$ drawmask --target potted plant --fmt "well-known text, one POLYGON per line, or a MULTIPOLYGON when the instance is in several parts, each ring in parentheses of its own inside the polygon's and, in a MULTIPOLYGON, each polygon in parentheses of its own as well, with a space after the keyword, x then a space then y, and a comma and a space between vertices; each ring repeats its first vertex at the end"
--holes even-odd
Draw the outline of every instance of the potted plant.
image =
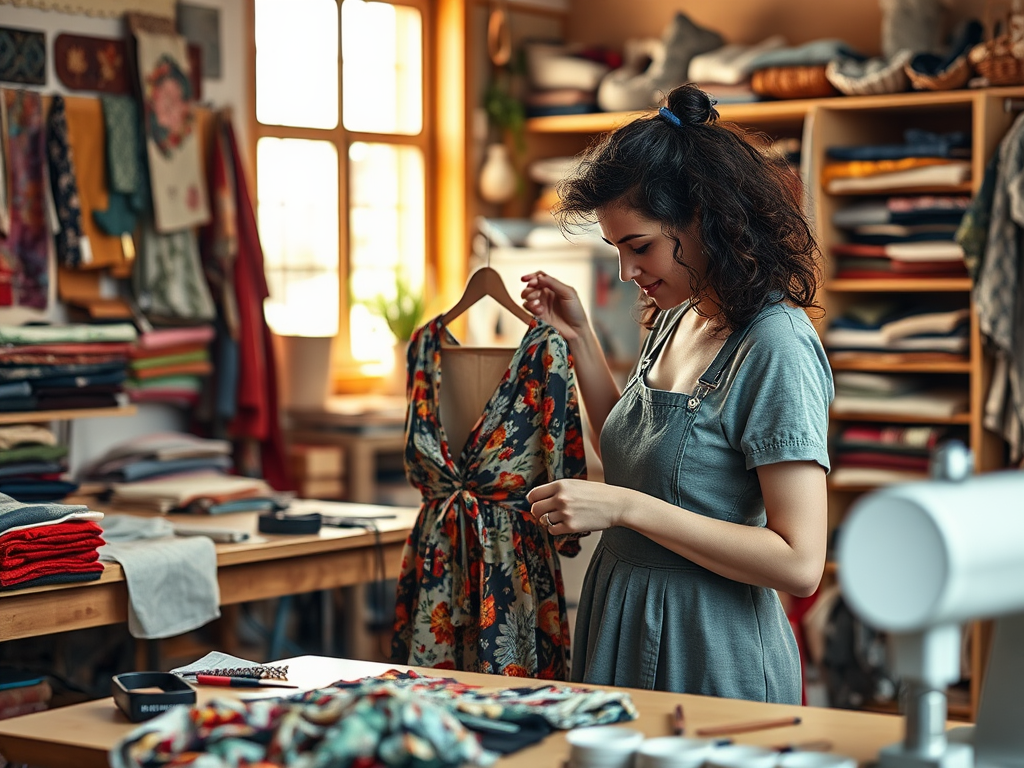
POLYGON ((390 378, 386 383, 387 392, 393 394, 404 394, 405 390, 408 346, 411 337, 423 320, 426 302, 422 291, 413 289, 405 278, 396 273, 394 294, 390 295, 380 294, 365 302, 368 309, 373 313, 383 318, 395 339, 393 351, 394 357, 394 364, 390 378))
POLYGON ((480 173, 479 186, 481 198, 495 204, 507 202, 515 195, 519 187, 518 160, 525 152, 525 124, 526 116, 524 104, 513 92, 511 73, 499 70, 491 81, 484 95, 484 108, 490 123, 499 136, 486 147, 484 162, 480 173))

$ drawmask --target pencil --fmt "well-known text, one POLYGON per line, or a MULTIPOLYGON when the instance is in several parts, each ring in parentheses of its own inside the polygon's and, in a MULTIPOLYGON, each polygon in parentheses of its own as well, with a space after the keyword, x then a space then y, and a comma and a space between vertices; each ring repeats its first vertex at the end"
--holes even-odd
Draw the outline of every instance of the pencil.
POLYGON ((672 731, 675 736, 683 736, 685 732, 685 720, 683 708, 681 704, 677 704, 672 715, 672 731))
POLYGON ((726 735, 764 730, 801 724, 801 717, 790 717, 733 724, 700 728, 696 732, 696 736, 711 736, 726 735))
POLYGON ((833 744, 830 740, 818 740, 778 745, 771 747, 773 750, 784 753, 796 751, 818 751, 827 752, 832 750, 833 744))

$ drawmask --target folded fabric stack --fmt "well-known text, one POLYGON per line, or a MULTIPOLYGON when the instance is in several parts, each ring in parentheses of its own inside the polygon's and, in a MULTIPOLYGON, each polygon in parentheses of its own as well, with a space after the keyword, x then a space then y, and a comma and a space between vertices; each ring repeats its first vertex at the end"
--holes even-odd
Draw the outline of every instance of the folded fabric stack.
POLYGON ((971 180, 971 154, 968 134, 964 132, 936 133, 916 128, 904 131, 904 142, 900 144, 884 144, 829 147, 825 152, 829 160, 822 169, 821 177, 824 188, 831 193, 883 192, 917 187, 930 188, 956 187, 971 180))
POLYGON ((68 450, 66 446, 60 445, 50 428, 33 424, 18 424, 14 425, 0 425, 0 492, 22 502, 58 501, 77 490, 78 484, 64 479, 63 474, 66 470, 65 460, 68 450))
POLYGON ((23 671, 10 667, 2 667, 0 671, 0 719, 6 719, 47 709, 53 693, 50 683, 44 676, 23 671))
POLYGON ((122 402, 128 356, 137 337, 134 326, 127 323, 87 324, 12 326, 0 325, 0 412, 116 407, 122 402))
POLYGON ((104 567, 98 560, 98 550, 104 543, 101 529, 97 523, 104 516, 83 506, 46 503, 24 503, 0 493, 0 589, 18 589, 49 584, 81 582, 98 579, 104 567))
POLYGON ((156 329, 142 334, 131 352, 130 378, 125 388, 132 402, 166 402, 191 408, 198 402, 205 377, 213 371, 208 347, 216 335, 212 325, 200 325, 185 327, 156 329))
POLYGON ((887 360, 920 361, 954 361, 966 359, 969 345, 970 310, 966 307, 942 307, 935 305, 921 304, 909 307, 901 307, 894 303, 880 301, 855 304, 833 321, 823 335, 823 342, 835 361, 865 355, 883 355, 887 360))
POLYGON ((185 511, 212 513, 258 509, 269 509, 272 505, 272 489, 261 479, 236 476, 228 474, 233 467, 231 443, 225 440, 207 439, 186 433, 164 432, 148 434, 125 441, 114 446, 83 470, 83 478, 107 483, 114 508, 143 509, 156 512, 185 511))
POLYGON ((753 45, 731 43, 693 57, 690 61, 688 71, 688 80, 712 96, 718 104, 743 103, 763 100, 763 96, 754 92, 750 84, 753 65, 763 53, 786 47, 788 43, 783 35, 773 35, 753 45))
POLYGON ((876 485, 921 480, 928 478, 929 456, 940 442, 950 436, 951 429, 940 426, 918 426, 854 423, 844 426, 833 442, 833 464, 831 482, 835 485, 876 485))
POLYGON ((943 382, 938 377, 922 376, 907 374, 885 374, 850 371, 839 371, 834 375, 835 385, 835 395, 832 405, 832 412, 838 415, 875 414, 886 414, 926 418, 945 419, 966 411, 968 406, 968 392, 966 387, 943 382))
POLYGON ((902 277, 964 277, 968 275, 963 247, 954 238, 958 227, 970 203, 969 195, 920 195, 916 196, 894 196, 887 199, 862 201, 838 210, 833 216, 833 225, 845 231, 845 242, 832 246, 831 253, 836 263, 835 277, 868 279, 902 277))

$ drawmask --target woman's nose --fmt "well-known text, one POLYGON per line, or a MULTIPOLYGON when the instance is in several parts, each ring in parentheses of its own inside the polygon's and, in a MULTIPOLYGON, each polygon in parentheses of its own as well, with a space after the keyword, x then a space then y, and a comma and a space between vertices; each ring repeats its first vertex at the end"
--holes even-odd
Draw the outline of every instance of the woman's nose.
POLYGON ((619 255, 620 277, 620 282, 632 282, 640 272, 634 261, 626 256, 619 255))

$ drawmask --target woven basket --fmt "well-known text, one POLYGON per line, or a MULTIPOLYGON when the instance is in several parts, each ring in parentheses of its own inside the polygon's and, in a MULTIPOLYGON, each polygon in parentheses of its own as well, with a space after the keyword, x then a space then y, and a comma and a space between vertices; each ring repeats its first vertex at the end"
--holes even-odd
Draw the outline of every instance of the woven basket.
POLYGON ((770 67, 751 73, 750 89, 759 95, 780 99, 791 99, 814 98, 837 96, 838 92, 825 76, 826 65, 795 65, 789 66, 770 67))
POLYGON ((908 89, 908 77, 904 68, 913 56, 909 50, 901 50, 887 60, 875 59, 867 63, 876 65, 867 70, 862 63, 849 64, 840 59, 834 59, 827 65, 825 74, 831 84, 845 95, 877 95, 904 92, 908 89))
POLYGON ((913 88, 920 91, 928 90, 937 91, 958 89, 964 87, 971 75, 972 71, 968 58, 968 54, 964 53, 956 58, 950 65, 943 70, 935 73, 924 73, 914 69, 911 62, 906 64, 905 68, 906 74, 913 88))
POLYGON ((1003 14, 997 16, 994 12, 995 5, 990 1, 986 6, 986 40, 973 47, 968 54, 969 61, 978 75, 986 79, 989 85, 1000 86, 1024 84, 1024 10, 1020 10, 1020 4, 1015 0, 1014 5, 1003 14))

